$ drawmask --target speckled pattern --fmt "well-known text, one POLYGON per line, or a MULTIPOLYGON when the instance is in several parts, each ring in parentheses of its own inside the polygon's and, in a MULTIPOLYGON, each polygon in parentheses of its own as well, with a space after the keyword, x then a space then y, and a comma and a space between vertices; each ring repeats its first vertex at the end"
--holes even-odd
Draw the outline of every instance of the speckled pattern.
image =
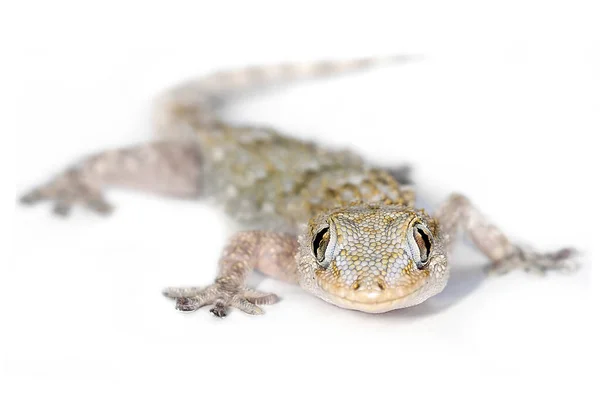
POLYGON ((199 138, 210 174, 206 174, 205 191, 215 197, 235 219, 258 228, 285 228, 293 233, 318 212, 357 202, 391 204, 412 206, 414 202, 414 193, 410 187, 401 187, 388 172, 368 165, 358 156, 348 151, 333 151, 314 144, 283 136, 272 129, 265 128, 224 126, 201 132, 199 138))
POLYGON ((415 208, 413 188, 406 186, 406 169, 388 170, 370 164, 350 151, 329 149, 312 143, 290 138, 270 128, 230 125, 219 118, 219 106, 237 92, 258 86, 304 78, 319 77, 363 69, 384 62, 411 59, 401 56, 387 59, 371 59, 258 67, 216 73, 178 86, 158 98, 154 115, 157 139, 149 144, 102 152, 84 159, 22 197, 24 203, 30 204, 45 200, 53 202, 56 214, 67 215, 74 205, 80 205, 107 214, 112 208, 104 197, 104 190, 111 186, 131 187, 173 196, 211 198, 247 229, 232 236, 223 252, 216 281, 207 287, 168 287, 163 294, 176 300, 176 309, 189 312, 210 304, 214 316, 225 317, 232 306, 253 315, 264 313, 260 306, 278 301, 277 295, 260 292, 246 286, 246 277, 254 269, 281 280, 297 283, 313 295, 340 307, 375 313, 416 305, 442 291, 449 277, 448 254, 457 232, 464 229, 478 248, 492 261, 492 270, 499 272, 515 269, 541 271, 573 268, 571 248, 549 253, 527 251, 515 245, 462 195, 451 195, 433 215, 415 208))
POLYGON ((307 232, 300 239, 301 246, 298 261, 302 287, 320 297, 339 306, 370 312, 380 312, 416 304, 442 290, 447 281, 449 272, 447 268, 443 242, 439 236, 438 223, 423 211, 400 205, 358 204, 323 212, 310 221, 307 232), (423 227, 430 237, 432 245, 425 263, 421 262, 419 250, 414 240, 414 227, 423 227), (315 261, 313 240, 324 229, 331 232, 328 242, 329 260, 315 261))

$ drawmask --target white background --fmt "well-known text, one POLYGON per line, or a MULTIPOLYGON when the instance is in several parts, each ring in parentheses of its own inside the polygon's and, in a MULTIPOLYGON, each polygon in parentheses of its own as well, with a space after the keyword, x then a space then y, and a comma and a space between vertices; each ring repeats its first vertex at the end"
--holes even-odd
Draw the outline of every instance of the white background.
POLYGON ((2 251, 1 377, 1 400, 212 399, 417 399, 440 397, 463 399, 591 399, 597 385, 597 308, 590 307, 593 230, 597 217, 597 147, 591 139, 599 134, 600 48, 597 11, 592 1, 469 1, 369 2, 360 7, 325 3, 197 2, 186 3, 46 1, 16 2, 2 7, 2 133, 15 142, 13 153, 4 146, 5 182, 16 181, 16 192, 6 184, 1 195, 12 220, 8 255, 2 251), (388 164, 411 162, 425 201, 434 206, 452 191, 462 191, 512 236, 545 249, 574 244, 585 252, 582 270, 574 275, 534 276, 519 272, 483 280, 484 259, 464 244, 456 255, 455 272, 446 291, 423 305, 382 315, 368 315, 332 307, 292 286, 266 279, 255 281, 260 289, 277 292, 284 300, 257 318, 233 311, 226 320, 217 320, 205 310, 184 316, 159 294, 164 285, 202 285, 212 281, 221 247, 232 228, 221 213, 203 204, 118 191, 108 193, 117 210, 108 220, 77 209, 67 222, 53 217, 46 204, 29 210, 15 205, 16 196, 87 153, 146 140, 151 136, 150 107, 153 96, 180 80, 222 68, 282 61, 348 58, 396 53, 422 54, 423 61, 325 81, 305 83, 242 98, 226 110, 231 121, 267 123, 292 134, 338 146, 351 146, 372 160, 388 164))

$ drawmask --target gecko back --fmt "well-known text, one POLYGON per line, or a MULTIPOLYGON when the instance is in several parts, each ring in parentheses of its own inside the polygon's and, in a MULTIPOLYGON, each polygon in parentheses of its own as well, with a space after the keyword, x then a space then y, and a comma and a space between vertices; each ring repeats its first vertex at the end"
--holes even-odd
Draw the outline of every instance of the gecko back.
POLYGON ((413 205, 413 191, 401 186, 392 176, 383 170, 372 167, 356 154, 346 150, 334 151, 312 143, 284 136, 272 129, 251 127, 236 127, 224 125, 208 130, 200 130, 196 136, 205 159, 204 191, 225 206, 226 211, 239 221, 255 228, 275 228, 293 231, 320 211, 355 203, 379 203, 413 205))
POLYGON ((157 132, 162 138, 198 141, 205 165, 202 184, 204 193, 209 195, 225 206, 226 211, 237 220, 253 228, 275 228, 294 231, 319 211, 358 202, 412 205, 414 196, 412 190, 400 186, 396 179, 385 171, 372 167, 356 154, 346 150, 331 150, 312 143, 285 136, 270 128, 229 125, 218 118, 218 107, 230 97, 242 91, 303 79, 326 77, 364 69, 384 63, 411 60, 407 55, 383 59, 377 58, 303 64, 287 64, 248 68, 212 74, 198 80, 181 84, 160 97, 155 111, 157 132))

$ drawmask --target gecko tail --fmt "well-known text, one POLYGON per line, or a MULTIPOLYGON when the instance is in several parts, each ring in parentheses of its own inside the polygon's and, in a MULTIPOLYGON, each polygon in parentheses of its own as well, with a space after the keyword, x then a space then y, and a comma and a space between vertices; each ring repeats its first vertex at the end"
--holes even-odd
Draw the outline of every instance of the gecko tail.
POLYGON ((198 128, 209 128, 219 122, 218 109, 223 102, 238 93, 305 80, 332 77, 397 63, 404 63, 421 60, 422 56, 414 55, 392 55, 392 56, 323 61, 303 63, 288 63, 260 66, 250 66, 244 68, 220 71, 195 79, 187 81, 169 90, 157 98, 154 112, 156 133, 160 137, 187 136, 198 128))
POLYGON ((193 86, 212 96, 226 96, 232 93, 280 84, 289 83, 302 80, 322 78, 341 75, 395 63, 403 63, 418 60, 419 56, 403 55, 392 55, 394 56, 365 58, 344 60, 335 60, 300 63, 288 63, 260 66, 251 66, 243 68, 217 72, 184 84, 193 86))

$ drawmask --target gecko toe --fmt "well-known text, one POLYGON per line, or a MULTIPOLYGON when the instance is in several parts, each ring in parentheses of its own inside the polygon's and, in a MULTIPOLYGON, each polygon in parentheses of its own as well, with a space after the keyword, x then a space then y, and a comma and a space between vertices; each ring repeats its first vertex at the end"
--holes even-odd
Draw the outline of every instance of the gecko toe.
POLYGON ((556 260, 554 261, 559 261, 572 259, 577 257, 578 255, 578 251, 574 248, 564 248, 552 254, 552 259, 556 260))
POLYGON ((162 290, 162 294, 167 297, 176 300, 176 309, 183 312, 190 312, 195 311, 207 305, 212 305, 210 312, 216 317, 223 318, 227 316, 232 307, 251 315, 261 315, 265 312, 257 305, 270 305, 277 302, 279 298, 277 295, 256 290, 249 288, 241 288, 233 289, 224 287, 218 284, 214 284, 207 287, 168 287, 162 290))
POLYGON ((25 194, 19 198, 19 203, 23 204, 24 205, 32 205, 41 201, 43 198, 42 192, 36 189, 25 194))
POLYGON ((53 213, 58 216, 61 217, 66 217, 70 214, 71 210, 71 204, 70 204, 66 202, 59 201, 54 205, 53 209, 53 213))
POLYGON ((93 200, 92 200, 87 203, 87 207, 97 213, 105 216, 110 215, 113 211, 114 210, 113 206, 106 202, 105 200, 101 199, 95 199, 93 200))
POLYGON ((210 313, 211 313, 216 317, 223 318, 227 316, 227 308, 224 304, 216 303, 214 307, 210 309, 210 313))
POLYGON ((176 302, 176 307, 175 305, 176 310, 183 312, 191 312, 195 311, 201 307, 201 305, 198 300, 190 298, 178 298, 176 302))

